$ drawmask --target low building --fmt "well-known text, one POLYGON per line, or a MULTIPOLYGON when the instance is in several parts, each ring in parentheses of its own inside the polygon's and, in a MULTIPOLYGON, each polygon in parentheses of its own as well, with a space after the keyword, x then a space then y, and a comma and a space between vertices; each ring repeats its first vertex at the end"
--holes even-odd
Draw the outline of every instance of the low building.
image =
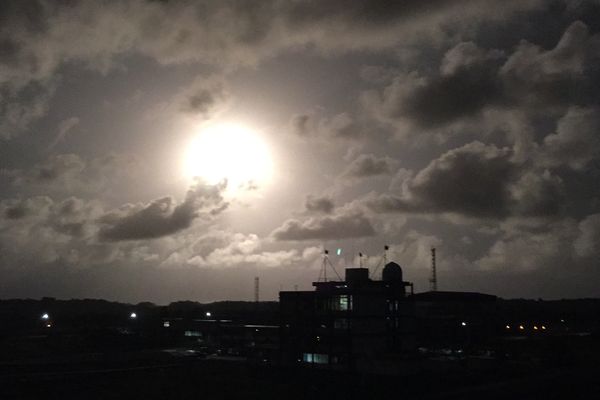
POLYGON ((497 336, 497 297, 492 295, 470 292, 433 291, 415 294, 411 299, 414 303, 414 307, 416 320, 418 345, 423 348, 432 349, 452 349, 462 351, 478 347, 485 348, 497 336))

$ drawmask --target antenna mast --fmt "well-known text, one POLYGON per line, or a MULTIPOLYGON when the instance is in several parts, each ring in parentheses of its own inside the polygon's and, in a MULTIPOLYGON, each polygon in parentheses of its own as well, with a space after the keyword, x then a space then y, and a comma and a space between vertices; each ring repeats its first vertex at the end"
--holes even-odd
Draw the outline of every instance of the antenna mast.
POLYGON ((387 251, 389 250, 389 246, 385 244, 384 249, 383 256, 380 260, 372 274, 374 280, 376 276, 376 274, 381 266, 383 261, 383 266, 387 265, 387 251))
POLYGON ((330 261, 328 256, 329 252, 327 249, 324 249, 322 266, 318 280, 320 282, 327 282, 327 263, 330 266, 339 280, 342 281, 342 279, 335 269, 330 261))
POLYGON ((431 270, 430 287, 431 291, 437 291, 437 281, 436 260, 436 251, 435 247, 431 247, 431 270))
POLYGON ((259 278, 258 276, 254 278, 254 299, 255 303, 258 303, 259 301, 259 278))

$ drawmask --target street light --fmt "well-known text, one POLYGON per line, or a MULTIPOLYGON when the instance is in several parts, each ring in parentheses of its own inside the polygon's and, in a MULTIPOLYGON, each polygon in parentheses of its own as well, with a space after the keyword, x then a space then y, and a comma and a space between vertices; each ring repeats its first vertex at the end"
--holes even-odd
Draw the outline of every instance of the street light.
POLYGON ((130 319, 135 319, 137 318, 137 314, 134 312, 133 311, 130 315, 130 319))

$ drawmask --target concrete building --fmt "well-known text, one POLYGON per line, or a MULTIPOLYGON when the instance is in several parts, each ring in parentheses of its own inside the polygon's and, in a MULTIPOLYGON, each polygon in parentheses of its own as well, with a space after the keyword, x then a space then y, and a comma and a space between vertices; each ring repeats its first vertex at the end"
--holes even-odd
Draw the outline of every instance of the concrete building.
POLYGON ((404 281, 401 268, 398 264, 391 262, 384 267, 381 280, 373 280, 369 278, 369 270, 365 268, 346 268, 344 281, 314 282, 315 291, 285 291, 280 293, 281 327, 281 354, 283 364, 302 363, 344 369, 349 368, 370 369, 369 365, 391 357, 398 357, 416 348, 414 303, 408 299, 413 287, 412 283, 404 281))

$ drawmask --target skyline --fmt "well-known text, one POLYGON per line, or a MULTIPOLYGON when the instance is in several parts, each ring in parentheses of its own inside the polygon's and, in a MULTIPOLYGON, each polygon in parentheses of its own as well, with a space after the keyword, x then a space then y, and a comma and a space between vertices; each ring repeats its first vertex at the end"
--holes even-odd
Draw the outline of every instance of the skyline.
POLYGON ((279 290, 309 290, 319 275, 323 249, 342 249, 341 257, 329 253, 335 267, 358 266, 358 253, 363 252, 365 266, 374 267, 381 259, 384 245, 389 245, 388 259, 400 264, 418 292, 429 290, 430 247, 436 247, 439 290, 477 291, 505 297, 548 298, 599 297, 600 213, 600 96, 595 89, 600 81, 600 4, 596 1, 439 1, 434 3, 373 1, 252 1, 137 1, 91 2, 5 1, 0 10, 0 298, 28 297, 95 298, 133 302, 253 300, 255 275, 260 277, 261 300, 275 300, 279 290))

